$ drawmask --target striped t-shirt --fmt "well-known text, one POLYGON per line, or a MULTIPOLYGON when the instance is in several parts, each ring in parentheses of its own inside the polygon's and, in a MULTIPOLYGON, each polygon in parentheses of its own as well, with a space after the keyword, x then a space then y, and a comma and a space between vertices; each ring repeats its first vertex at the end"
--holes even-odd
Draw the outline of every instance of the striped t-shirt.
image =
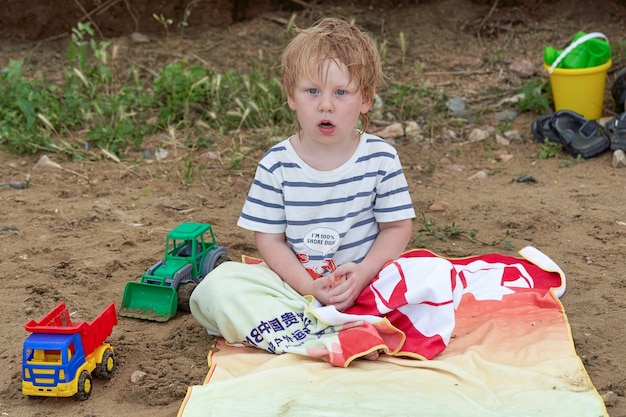
POLYGON ((254 179, 237 224, 243 228, 264 233, 285 233, 288 244, 312 276, 326 274, 333 266, 351 262, 360 262, 368 252, 379 232, 378 223, 402 220, 416 217, 407 184, 396 149, 386 141, 374 135, 362 134, 357 149, 349 160, 341 166, 331 171, 320 171, 312 168, 299 157, 288 139, 277 144, 267 151, 259 163, 254 179))

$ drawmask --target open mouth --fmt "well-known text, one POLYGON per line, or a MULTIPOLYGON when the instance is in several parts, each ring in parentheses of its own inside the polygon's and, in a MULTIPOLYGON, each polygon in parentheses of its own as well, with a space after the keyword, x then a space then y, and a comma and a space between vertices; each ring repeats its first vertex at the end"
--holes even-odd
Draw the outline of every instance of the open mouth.
POLYGON ((331 122, 327 121, 322 121, 318 126, 322 128, 323 129, 330 129, 334 127, 334 126, 331 122))

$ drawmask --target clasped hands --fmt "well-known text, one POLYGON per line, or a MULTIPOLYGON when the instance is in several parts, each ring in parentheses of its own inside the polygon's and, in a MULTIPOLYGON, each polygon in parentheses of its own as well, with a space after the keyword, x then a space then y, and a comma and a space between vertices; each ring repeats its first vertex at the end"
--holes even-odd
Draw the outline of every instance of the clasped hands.
POLYGON ((366 276, 359 264, 351 262, 342 265, 329 274, 312 281, 311 286, 311 294, 324 305, 333 305, 339 311, 343 311, 353 305, 364 288, 369 284, 371 277, 366 276))

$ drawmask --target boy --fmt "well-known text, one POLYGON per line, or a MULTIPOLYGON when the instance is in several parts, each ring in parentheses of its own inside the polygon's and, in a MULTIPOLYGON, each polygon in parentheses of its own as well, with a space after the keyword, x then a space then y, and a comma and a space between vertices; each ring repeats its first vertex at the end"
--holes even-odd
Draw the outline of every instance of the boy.
POLYGON ((310 300, 302 296, 312 296, 320 303, 342 311, 352 306, 359 295, 385 264, 397 258, 404 251, 412 232, 412 220, 415 214, 397 152, 391 145, 376 136, 364 133, 376 87, 383 79, 380 58, 373 40, 354 26, 342 20, 327 18, 298 34, 285 49, 282 58, 282 76, 289 107, 296 113, 299 129, 297 133, 269 149, 261 160, 238 222, 239 226, 253 231, 257 248, 270 271, 259 271, 248 279, 250 265, 225 263, 207 276, 193 293, 191 301, 192 313, 211 334, 221 335, 231 342, 240 341, 276 352, 289 351, 288 345, 294 346, 295 334, 268 337, 254 324, 258 322, 275 322, 274 330, 284 330, 284 318, 295 312, 302 320, 301 333, 308 334, 323 331, 323 325, 302 319, 310 300), (361 131, 356 129, 362 117, 361 131))

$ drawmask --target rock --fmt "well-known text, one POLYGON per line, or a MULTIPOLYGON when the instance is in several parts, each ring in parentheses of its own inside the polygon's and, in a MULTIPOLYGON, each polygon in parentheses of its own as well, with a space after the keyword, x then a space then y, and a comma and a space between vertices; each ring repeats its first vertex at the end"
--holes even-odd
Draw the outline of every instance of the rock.
POLYGON ((509 65, 509 70, 519 77, 523 78, 527 78, 537 73, 537 69, 533 63, 529 59, 517 58, 509 65))
POLYGON ((404 126, 400 123, 396 122, 389 125, 384 128, 377 133, 378 136, 385 139, 392 139, 399 138, 404 136, 404 126))
POLYGON ((494 118, 498 121, 510 121, 514 120, 517 116, 519 114, 515 111, 509 110, 505 110, 497 112, 496 112, 494 118))
POLYGON ((522 139, 521 135, 518 130, 514 129, 507 131, 503 133, 504 137, 511 141, 517 141, 521 143, 522 139))
POLYGON ((448 140, 453 141, 457 138, 458 135, 457 134, 454 130, 446 128, 443 128, 441 134, 443 138, 448 140))
POLYGON ((150 42, 150 40, 148 36, 142 33, 138 32, 133 32, 130 36, 132 42, 137 44, 140 43, 146 43, 150 42))
POLYGON ((134 384, 139 382, 143 380, 147 375, 145 372, 137 370, 132 373, 130 377, 130 382, 134 384))
POLYGON ((434 212, 443 212, 451 208, 451 206, 449 203, 442 201, 437 201, 435 202, 429 206, 429 211, 434 212))
POLYGON ((494 159, 498 162, 506 162, 512 159, 513 155, 504 150, 499 150, 494 153, 494 159))
POLYGON ((476 128, 471 131, 468 138, 470 142, 480 141, 486 139, 490 136, 489 132, 485 130, 476 128))
POLYGON ((618 397, 616 393, 612 391, 608 391, 600 396, 602 397, 602 398, 604 402, 607 407, 612 407, 617 403, 618 399, 618 397))
POLYGON ((154 155, 155 159, 159 161, 164 159, 167 158, 168 154, 168 151, 165 149, 161 148, 157 148, 154 153, 154 155))
POLYGON ((510 141, 503 136, 499 134, 496 134, 496 143, 503 146, 508 146, 510 145, 510 141))
POLYGON ((411 138, 417 138, 421 137, 421 133, 422 133, 421 127, 417 122, 413 121, 410 121, 406 123, 405 128, 405 133, 406 137, 411 138))
POLYGON ((622 168, 626 166, 626 154, 623 150, 619 149, 613 153, 612 164, 613 168, 622 168))
POLYGON ((534 176, 528 173, 523 174, 519 175, 516 181, 519 183, 537 183, 537 181, 534 177, 534 176))
POLYGON ((455 97, 456 98, 451 98, 446 102, 446 106, 448 109, 451 115, 459 115, 464 114, 466 108, 465 103, 461 98, 455 97))
POLYGON ((484 171, 479 171, 469 177, 468 179, 470 180, 479 179, 484 179, 488 177, 488 174, 484 171))

